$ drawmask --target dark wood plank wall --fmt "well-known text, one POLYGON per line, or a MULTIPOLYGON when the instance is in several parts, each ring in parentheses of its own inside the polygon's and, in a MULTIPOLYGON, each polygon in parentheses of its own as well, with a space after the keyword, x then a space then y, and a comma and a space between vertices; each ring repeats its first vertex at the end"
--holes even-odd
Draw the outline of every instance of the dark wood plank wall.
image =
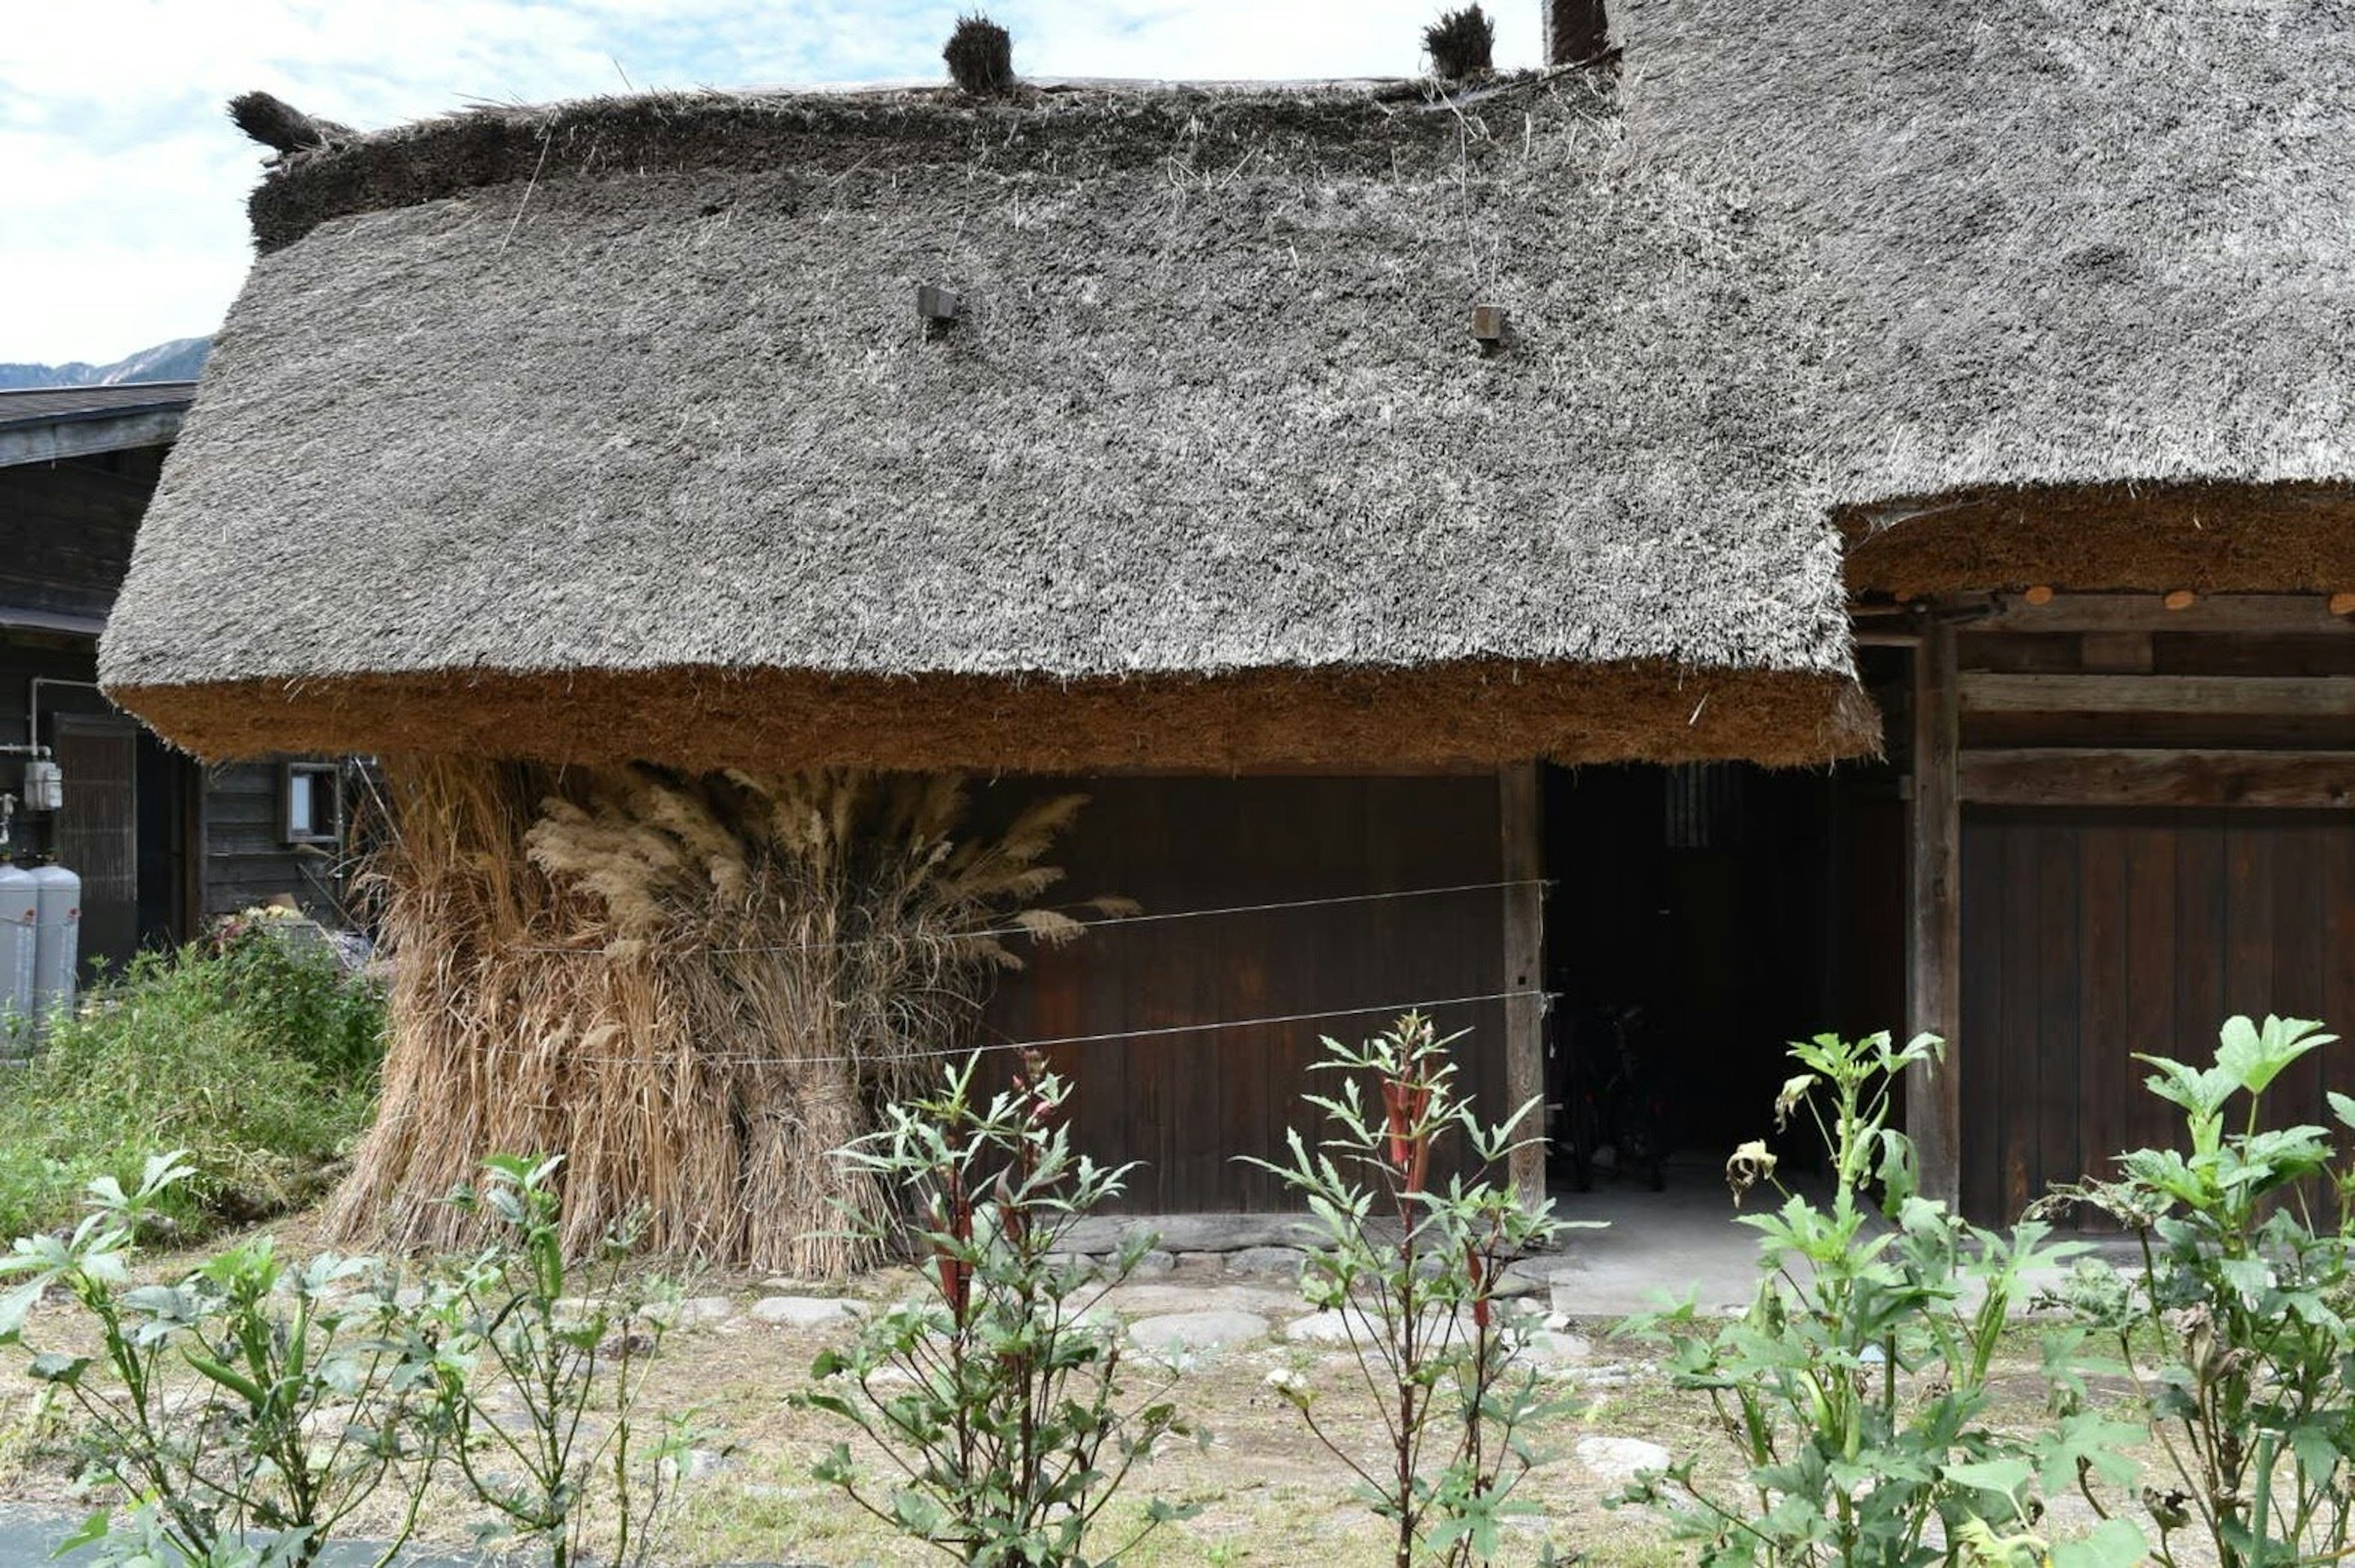
POLYGON ((133 449, 62 463, 0 467, 0 606, 101 618, 108 612, 127 569, 133 540, 160 471, 162 448, 133 449))
MULTIPOLYGON (((2355 819, 2354 705, 2311 683, 2355 677, 2355 626, 2321 613, 2318 600, 2286 596, 2198 604, 2196 619, 2124 595, 2005 611, 1997 628, 1959 636, 1963 805, 1961 1164, 1965 1209, 1980 1220, 2008 1221, 2050 1184, 2100 1171, 2119 1150, 2168 1138, 2173 1120, 2145 1090, 2137 1051, 2204 1061, 2231 1013, 2304 1015, 2355 1030, 2355 819)), ((2355 1091, 2355 1060, 2336 1047, 2278 1092, 2281 1118, 2321 1120, 2324 1084, 2355 1091)))
MULTIPOLYGON (((1389 1005, 1503 991, 1503 898, 1489 891, 1100 928, 1066 948, 1031 954, 1028 970, 1004 982, 986 1016, 987 1037, 998 1042, 1128 1031, 1333 1009, 1376 1008, 1306 1021, 1053 1047, 1050 1060, 1076 1081, 1075 1142, 1098 1159, 1145 1162, 1130 1184, 1129 1207, 1145 1211, 1273 1211, 1290 1206, 1275 1179, 1234 1157, 1277 1157, 1288 1128, 1315 1129, 1298 1101, 1324 1033, 1358 1039, 1382 1027, 1389 1005)), ((1074 784, 1092 799, 1057 859, 1071 874, 1057 896, 1124 895, 1159 913, 1501 880, 1501 846, 1494 775, 1416 777, 1112 778, 1074 784)), ((1493 1002, 1440 1009, 1442 1027, 1474 1030, 1461 1048, 1465 1084, 1487 1107, 1502 1106, 1505 1011, 1493 1002)), ((1000 785, 1009 795, 1044 785, 1000 785)))

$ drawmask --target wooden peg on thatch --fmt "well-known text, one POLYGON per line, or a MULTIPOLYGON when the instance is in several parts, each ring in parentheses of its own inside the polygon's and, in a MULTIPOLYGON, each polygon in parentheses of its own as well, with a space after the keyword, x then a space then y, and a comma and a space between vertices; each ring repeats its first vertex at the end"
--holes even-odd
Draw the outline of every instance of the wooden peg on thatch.
POLYGON ((2167 592, 2162 601, 2164 608, 2170 612, 2179 612, 2189 608, 2197 602, 2198 595, 2193 592, 2183 588, 2167 592))
POLYGON ((953 80, 967 93, 981 97, 1000 94, 1011 89, 1016 81, 1012 64, 1010 32, 978 13, 960 18, 943 51, 953 80))
POLYGON ((1505 342, 1506 316, 1504 307, 1493 304, 1476 304, 1473 309, 1471 329, 1484 357, 1492 356, 1501 351, 1505 342))
POLYGON ((1423 40, 1435 74, 1444 80, 1462 82, 1487 76, 1493 70, 1494 24, 1477 2, 1466 7, 1444 13, 1424 29, 1423 40))
POLYGON ((2050 603, 2054 596, 2054 590, 2049 585, 2041 584, 2029 587, 2022 597, 2029 605, 2041 606, 2050 603))
POLYGON ((917 292, 917 309, 926 335, 932 336, 946 332, 960 317, 962 307, 961 296, 941 286, 927 283, 920 285, 917 292))
POLYGON ((348 140, 355 134, 351 128, 335 122, 313 118, 268 92, 257 91, 237 95, 228 105, 229 115, 240 131, 255 141, 283 155, 323 147, 335 141, 348 140))

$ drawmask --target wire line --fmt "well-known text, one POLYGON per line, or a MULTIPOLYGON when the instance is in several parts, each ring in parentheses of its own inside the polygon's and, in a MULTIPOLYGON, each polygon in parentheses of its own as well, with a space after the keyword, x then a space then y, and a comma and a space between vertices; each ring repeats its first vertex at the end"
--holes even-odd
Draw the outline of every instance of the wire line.
MULTIPOLYGON (((1072 919, 1071 924, 1084 930, 1268 912, 1276 912, 1386 901, 1553 886, 1550 878, 1524 879, 1371 892, 1183 911, 1072 919)), ((906 938, 868 937, 828 942, 707 947, 697 951, 714 954, 747 955, 847 950, 906 944, 906 938)), ((955 942, 1041 934, 1032 928, 1018 924, 957 933, 936 941, 955 942)), ((505 949, 510 951, 599 957, 616 956, 608 948, 527 944, 505 949)))
MULTIPOLYGON (((1354 1007, 1014 1041, 993 1041, 969 1047, 897 1053, 895 1061, 961 1058, 989 1052, 1106 1043, 1291 1023, 1372 1013, 1401 1013, 1533 997, 1550 1001, 1556 994, 1539 988, 1522 988, 1486 994, 1354 1007)), ((736 1054, 679 1056, 677 1062, 700 1066, 783 1066, 864 1065, 869 1059, 851 1056, 773 1056, 736 1054)), ((538 1047, 493 1044, 476 1048, 475 1055, 514 1055, 553 1054, 566 1063, 638 1066, 661 1065, 643 1056, 578 1056, 546 1044, 538 1047)))

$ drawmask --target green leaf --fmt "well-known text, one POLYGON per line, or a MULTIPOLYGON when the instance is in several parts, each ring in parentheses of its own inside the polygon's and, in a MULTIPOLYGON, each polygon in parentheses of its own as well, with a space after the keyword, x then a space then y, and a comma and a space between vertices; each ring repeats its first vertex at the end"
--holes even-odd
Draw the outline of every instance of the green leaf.
POLYGON ((69 1386, 75 1384, 92 1363, 91 1358, 87 1356, 71 1356, 59 1352, 44 1352, 35 1357, 27 1370, 30 1377, 42 1381, 69 1386))
POLYGON ((903 1527, 921 1539, 931 1539, 946 1521, 946 1516, 938 1502, 925 1494, 909 1489, 899 1489, 891 1494, 892 1513, 903 1527))
POLYGON ((60 1557, 104 1539, 110 1531, 110 1512, 102 1509, 89 1516, 72 1533, 58 1543, 51 1552, 51 1557, 60 1557))
POLYGON ((2113 1519, 2103 1523, 2086 1537, 2055 1544, 2050 1555, 2051 1568, 2134 1568, 2147 1559, 2150 1549, 2139 1528, 2124 1519, 2113 1519))
POLYGON ((15 1343, 21 1335, 23 1325, 32 1307, 39 1302, 47 1288, 48 1277, 43 1275, 0 1295, 0 1343, 15 1343))
POLYGON ((2025 1458, 2008 1456, 1998 1458, 1946 1465, 1943 1472, 1944 1477, 1953 1485, 1993 1493, 2016 1499, 2033 1477, 2034 1469, 2025 1458))

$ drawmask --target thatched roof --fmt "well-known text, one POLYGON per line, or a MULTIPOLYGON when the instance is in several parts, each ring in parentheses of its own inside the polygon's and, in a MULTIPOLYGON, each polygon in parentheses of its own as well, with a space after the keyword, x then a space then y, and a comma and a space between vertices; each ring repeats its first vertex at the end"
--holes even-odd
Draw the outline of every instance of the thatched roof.
POLYGON ((1522 80, 1450 105, 1412 86, 1240 90, 1071 88, 978 103, 944 91, 657 98, 469 114, 288 156, 254 199, 264 253, 225 332, 151 518, 103 656, 105 679, 168 733, 199 749, 489 747, 527 756, 1072 765, 1682 755, 1827 758, 1870 742, 1850 676, 1839 531, 1881 500, 2016 486, 2189 479, 2344 481, 2350 476, 2350 47, 2327 5, 1998 0, 1995 5, 1638 0, 1625 16, 1626 84, 1588 72, 1522 80), (927 337, 913 296, 927 283, 960 294, 964 319, 927 337), (1476 303, 1505 307, 1509 340, 1484 357, 1468 333, 1476 303))
POLYGON ((1806 232, 1826 291, 1813 305, 1837 336, 1832 374, 1811 385, 1808 419, 1824 435, 1822 475, 1864 523, 1923 515, 1916 548, 1892 535, 1881 585, 1917 592, 1999 569, 1991 533, 2044 516, 2057 578, 2107 521, 2136 535, 2087 586, 2345 587, 2355 581, 2348 480, 2355 476, 2355 7, 2341 0, 1994 0, 1969 5, 1837 0, 1622 0, 1629 15, 1628 137, 1649 159, 1748 189, 1762 212, 1806 232), (2332 516, 2319 523, 2308 493, 2291 505, 2221 486, 2326 481, 2332 516), (2065 485, 2104 486, 2102 506, 2023 507, 2008 492, 2065 485), (2239 509, 2265 514, 2224 546, 2239 509), (1935 503, 1966 493, 1977 504, 1956 511, 1935 503))

